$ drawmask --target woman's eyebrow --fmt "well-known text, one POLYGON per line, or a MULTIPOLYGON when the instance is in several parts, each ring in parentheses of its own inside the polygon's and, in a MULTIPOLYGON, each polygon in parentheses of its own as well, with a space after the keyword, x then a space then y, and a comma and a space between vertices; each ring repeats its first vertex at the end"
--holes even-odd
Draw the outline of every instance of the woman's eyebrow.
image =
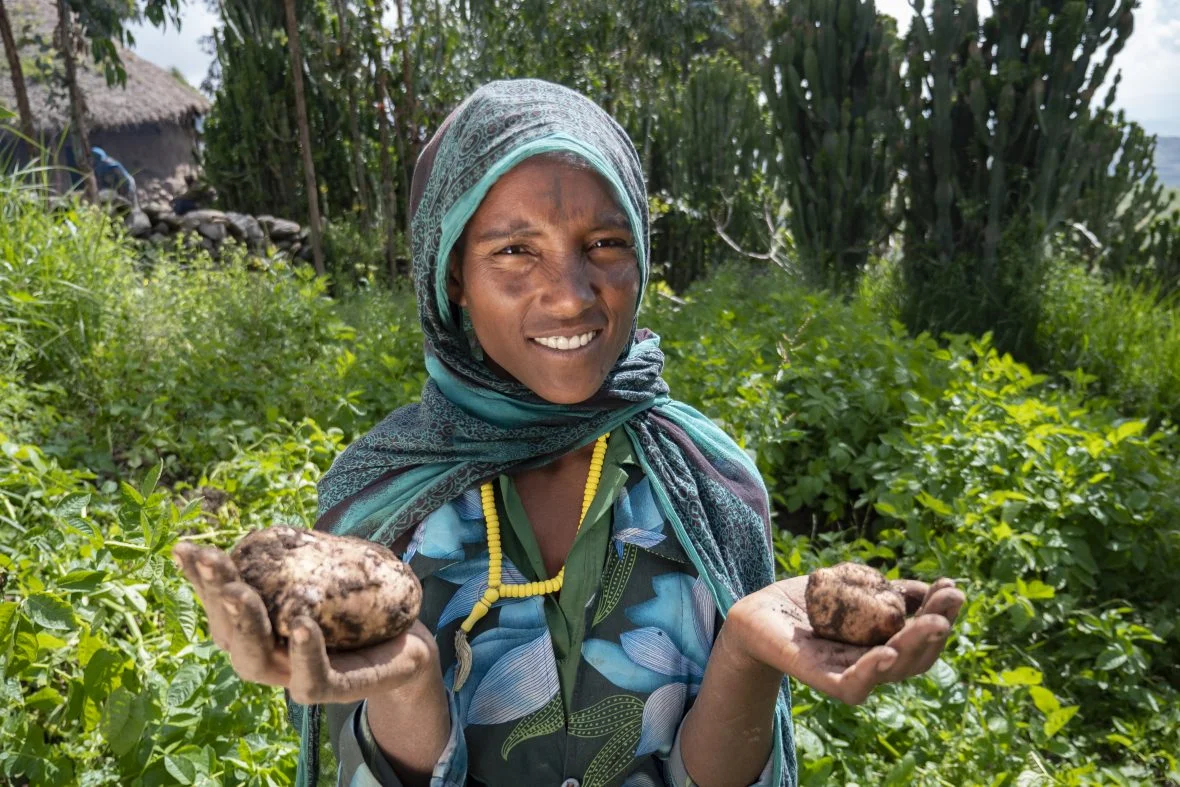
POLYGON ((510 223, 491 227, 478 234, 475 239, 475 243, 480 243, 507 238, 534 237, 540 235, 541 231, 526 221, 515 221, 510 223))
POLYGON ((616 210, 612 210, 601 213, 596 217, 596 221, 599 228, 624 230, 623 231, 631 232, 631 225, 627 218, 622 212, 616 210))

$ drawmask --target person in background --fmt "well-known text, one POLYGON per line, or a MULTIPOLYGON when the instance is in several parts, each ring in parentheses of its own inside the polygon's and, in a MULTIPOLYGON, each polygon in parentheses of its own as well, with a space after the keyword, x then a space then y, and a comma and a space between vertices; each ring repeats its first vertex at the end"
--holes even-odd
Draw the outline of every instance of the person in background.
POLYGON ((109 189, 128 199, 134 208, 139 208, 136 184, 134 178, 120 162, 112 157, 99 147, 91 147, 91 156, 98 190, 109 189))
POLYGON ((171 201, 172 210, 178 216, 210 206, 217 199, 217 193, 215 188, 203 180, 197 178, 192 172, 185 175, 186 190, 171 201))

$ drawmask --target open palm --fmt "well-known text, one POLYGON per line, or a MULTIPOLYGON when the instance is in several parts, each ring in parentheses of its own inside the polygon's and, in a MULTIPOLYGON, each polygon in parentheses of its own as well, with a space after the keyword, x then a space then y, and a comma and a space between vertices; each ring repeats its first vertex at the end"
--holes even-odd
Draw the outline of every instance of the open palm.
POLYGON ((805 596, 808 577, 802 576, 779 581, 742 599, 732 612, 727 623, 750 658, 791 676, 817 690, 850 704, 861 704, 878 684, 902 680, 926 671, 935 662, 945 645, 951 626, 965 598, 950 579, 941 579, 929 585, 915 580, 898 580, 893 583, 905 596, 908 616, 904 628, 883 645, 875 647, 851 645, 822 638, 814 634, 807 618, 805 596))

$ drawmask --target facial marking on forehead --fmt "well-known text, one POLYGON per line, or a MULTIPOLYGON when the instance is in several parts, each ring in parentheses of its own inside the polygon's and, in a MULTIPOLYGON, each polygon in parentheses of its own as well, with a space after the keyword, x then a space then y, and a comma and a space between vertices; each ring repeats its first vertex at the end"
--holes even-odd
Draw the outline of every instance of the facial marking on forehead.
POLYGON ((548 188, 544 195, 545 200, 549 204, 551 217, 557 222, 561 222, 570 218, 564 199, 562 180, 563 173, 558 170, 550 171, 548 188))

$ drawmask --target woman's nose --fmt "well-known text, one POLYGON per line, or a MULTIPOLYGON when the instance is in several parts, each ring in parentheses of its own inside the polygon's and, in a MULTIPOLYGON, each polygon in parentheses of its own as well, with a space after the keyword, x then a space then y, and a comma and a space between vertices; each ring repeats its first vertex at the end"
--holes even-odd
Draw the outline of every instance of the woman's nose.
POLYGON ((591 279, 593 268, 582 249, 564 254, 560 260, 548 267, 546 300, 554 316, 571 319, 579 316, 595 302, 595 294, 591 279))

